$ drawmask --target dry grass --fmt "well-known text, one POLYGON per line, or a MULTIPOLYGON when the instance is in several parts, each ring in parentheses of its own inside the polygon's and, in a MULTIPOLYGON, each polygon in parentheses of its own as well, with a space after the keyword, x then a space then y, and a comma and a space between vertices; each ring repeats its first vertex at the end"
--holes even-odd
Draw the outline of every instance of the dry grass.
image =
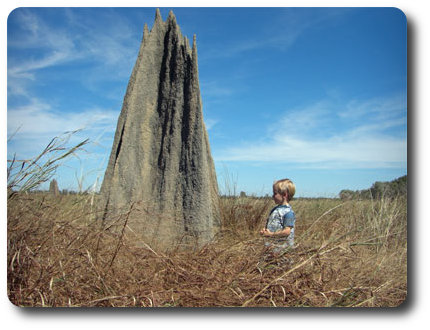
MULTIPOLYGON (((215 241, 198 251, 190 252, 179 251, 167 254, 145 247, 136 246, 134 237, 126 229, 115 234, 103 229, 96 221, 90 196, 54 196, 39 194, 18 194, 8 201, 8 297, 17 306, 112 306, 167 307, 174 306, 213 307, 244 306, 379 307, 397 306, 405 300, 407 292, 407 198, 385 199, 376 201, 296 200, 292 204, 297 216, 296 249, 276 259, 265 258, 262 240, 257 234, 273 204, 269 199, 243 198, 222 198, 223 229, 215 241)), ((117 225, 125 227, 127 217, 123 216, 117 225)))

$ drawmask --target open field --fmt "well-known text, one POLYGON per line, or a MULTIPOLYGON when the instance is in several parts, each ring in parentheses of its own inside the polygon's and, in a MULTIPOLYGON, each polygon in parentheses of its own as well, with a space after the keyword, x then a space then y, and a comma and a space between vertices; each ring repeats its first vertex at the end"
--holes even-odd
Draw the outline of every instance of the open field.
POLYGON ((9 299, 18 306, 94 306, 159 307, 187 306, 198 307, 266 306, 313 307, 378 307, 399 306, 407 297, 407 197, 375 200, 297 199, 290 202, 297 215, 296 248, 279 258, 265 258, 262 240, 257 233, 264 224, 269 211, 274 205, 271 200, 248 197, 221 198, 223 228, 214 242, 197 251, 177 251, 166 254, 135 243, 135 237, 125 227, 126 217, 118 219, 117 224, 125 229, 114 234, 97 223, 91 195, 53 195, 31 193, 14 195, 8 202, 8 246, 7 263, 9 299))

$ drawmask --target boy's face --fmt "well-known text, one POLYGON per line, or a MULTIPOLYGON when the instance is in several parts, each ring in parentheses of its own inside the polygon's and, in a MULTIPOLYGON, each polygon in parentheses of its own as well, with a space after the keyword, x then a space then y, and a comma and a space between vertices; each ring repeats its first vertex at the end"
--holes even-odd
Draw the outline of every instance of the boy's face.
POLYGON ((275 203, 277 204, 281 204, 287 201, 287 197, 286 194, 283 195, 277 191, 274 187, 273 191, 273 195, 272 197, 275 203))

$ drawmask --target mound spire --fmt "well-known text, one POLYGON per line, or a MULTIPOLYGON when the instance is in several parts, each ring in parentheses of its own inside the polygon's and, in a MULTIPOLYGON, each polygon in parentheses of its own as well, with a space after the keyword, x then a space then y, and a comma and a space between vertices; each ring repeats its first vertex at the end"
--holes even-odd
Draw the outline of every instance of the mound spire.
POLYGON ((137 59, 129 81, 121 112, 118 121, 113 145, 101 190, 105 221, 117 218, 119 214, 127 212, 132 204, 137 206, 129 213, 129 227, 148 245, 168 249, 175 248, 178 244, 192 247, 201 246, 212 239, 220 227, 217 181, 207 133, 204 125, 198 75, 196 37, 191 50, 187 38, 182 35, 172 11, 164 23, 157 8, 154 23, 150 33, 145 23, 142 41, 137 59))

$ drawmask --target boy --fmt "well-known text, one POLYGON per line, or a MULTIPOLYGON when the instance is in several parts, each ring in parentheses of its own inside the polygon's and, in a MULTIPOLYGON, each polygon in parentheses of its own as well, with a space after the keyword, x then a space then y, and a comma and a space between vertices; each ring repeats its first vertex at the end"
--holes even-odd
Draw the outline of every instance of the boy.
POLYGON ((295 185, 291 180, 285 179, 276 181, 273 185, 273 201, 279 205, 272 209, 266 223, 266 226, 259 233, 266 238, 265 246, 271 247, 276 254, 288 247, 292 247, 294 244, 294 236, 295 214, 288 202, 293 198, 295 191, 295 185))

